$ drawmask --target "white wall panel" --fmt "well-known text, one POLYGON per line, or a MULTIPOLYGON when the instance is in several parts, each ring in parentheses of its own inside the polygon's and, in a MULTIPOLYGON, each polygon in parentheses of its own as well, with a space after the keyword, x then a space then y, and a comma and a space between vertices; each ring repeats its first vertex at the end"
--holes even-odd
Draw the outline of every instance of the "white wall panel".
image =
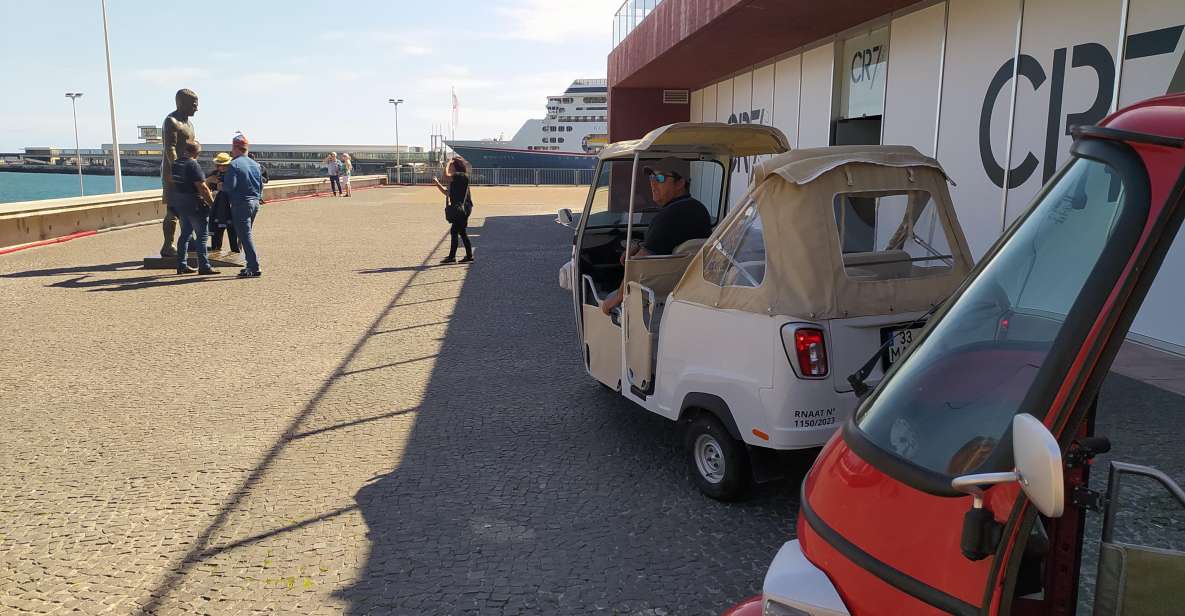
POLYGON ((716 122, 716 112, 718 88, 715 83, 706 87, 702 90, 703 94, 702 118, 701 119, 702 122, 716 122))
POLYGON ((689 117, 691 122, 702 122, 703 102, 703 89, 691 92, 690 99, 690 110, 689 117))
POLYGON ((728 79, 717 84, 716 109, 715 118, 711 121, 726 123, 732 111, 733 91, 733 79, 728 79))
MULTIPOLYGON (((1120 105, 1128 105, 1146 98, 1185 90, 1185 35, 1170 30, 1185 24, 1185 3, 1180 0, 1131 0, 1128 24, 1128 58, 1124 63, 1120 93, 1120 105), (1152 55, 1136 58, 1129 57, 1134 53, 1139 56, 1141 51, 1152 55), (1182 81, 1174 83, 1174 77, 1182 81)), ((1144 305, 1131 327, 1132 333, 1174 346, 1178 352, 1185 350, 1185 328, 1181 324, 1181 307, 1185 305, 1185 259, 1185 234, 1179 234, 1146 298, 1144 305)))
POLYGON ((800 104, 801 66, 802 55, 797 55, 776 62, 774 72, 774 95, 772 124, 781 130, 786 134, 792 146, 797 148, 799 143, 799 132, 798 128, 800 104))
MULTIPOLYGON (((733 80, 733 99, 732 110, 726 121, 732 124, 742 124, 753 123, 752 95, 753 83, 753 75, 751 71, 735 76, 733 80)), ((729 203, 731 208, 744 193, 747 189, 753 161, 749 159, 734 160, 730 184, 729 203)))
POLYGON ((945 35, 946 4, 937 4, 895 19, 891 26, 889 69, 882 129, 882 143, 912 145, 924 154, 933 155, 939 97, 943 39, 945 35))
POLYGON ((984 154, 1002 161, 1006 150, 1011 80, 1007 82, 991 106, 986 107, 985 130, 981 140, 981 115, 985 110, 985 93, 1000 67, 1012 58, 1015 50, 1015 31, 1020 4, 1007 0, 950 0, 946 56, 948 60, 943 83, 937 158, 959 186, 951 188, 952 198, 974 256, 980 258, 1000 234, 1003 205, 1002 189, 985 172, 984 154))
POLYGON ((831 125, 833 114, 832 94, 834 82, 834 43, 829 43, 803 53, 802 66, 802 90, 799 129, 800 135, 799 148, 829 146, 831 125))
POLYGON ((1185 3, 1181 0, 1131 0, 1129 13, 1127 34, 1129 42, 1128 56, 1125 62, 1120 90, 1120 106, 1125 106, 1147 98, 1173 92, 1185 91, 1185 35, 1175 29, 1185 24, 1185 3), (1174 76, 1179 80, 1174 85, 1174 76))
POLYGON ((1041 187, 1068 157, 1072 139, 1068 134, 1068 124, 1094 124, 1106 115, 1111 103, 1115 72, 1115 48, 1119 33, 1121 0, 1026 0, 1021 45, 1021 75, 1018 79, 1011 163, 1014 172, 1010 175, 1006 220, 1010 222, 1025 211, 1041 187))

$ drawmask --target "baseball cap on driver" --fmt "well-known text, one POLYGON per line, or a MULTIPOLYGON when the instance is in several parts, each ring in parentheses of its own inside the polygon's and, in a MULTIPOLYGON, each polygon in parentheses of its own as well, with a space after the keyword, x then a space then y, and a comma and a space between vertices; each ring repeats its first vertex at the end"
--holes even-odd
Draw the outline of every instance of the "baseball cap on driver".
POLYGON ((666 157, 657 161, 649 162, 643 167, 645 175, 660 174, 666 174, 678 176, 679 178, 688 179, 690 174, 690 164, 687 160, 676 157, 666 157))

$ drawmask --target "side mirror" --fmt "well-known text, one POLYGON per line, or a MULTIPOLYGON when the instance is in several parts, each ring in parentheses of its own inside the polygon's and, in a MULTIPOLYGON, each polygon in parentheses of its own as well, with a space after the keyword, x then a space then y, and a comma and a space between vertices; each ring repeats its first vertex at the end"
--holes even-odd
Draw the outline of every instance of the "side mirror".
POLYGON ((972 509, 965 517, 961 545, 964 555, 971 560, 979 560, 994 552, 999 539, 1000 530, 991 513, 984 508, 984 487, 997 484, 1018 482, 1025 494, 1042 514, 1051 518, 1060 517, 1064 511, 1064 484, 1062 455, 1057 441, 1041 422, 1031 415, 1019 414, 1013 418, 1012 435, 1015 470, 1008 472, 975 474, 962 476, 952 480, 952 487, 973 497, 972 509))
POLYGON ((570 228, 575 228, 575 219, 571 210, 567 208, 563 208, 558 211, 556 221, 557 223, 570 228))

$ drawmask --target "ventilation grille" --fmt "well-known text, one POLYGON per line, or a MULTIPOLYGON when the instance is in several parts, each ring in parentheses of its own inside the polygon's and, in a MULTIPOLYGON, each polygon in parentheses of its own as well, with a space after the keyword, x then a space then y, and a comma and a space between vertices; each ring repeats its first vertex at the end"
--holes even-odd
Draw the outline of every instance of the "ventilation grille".
POLYGON ((690 95, 688 90, 663 90, 663 104, 680 104, 684 105, 689 104, 690 95))

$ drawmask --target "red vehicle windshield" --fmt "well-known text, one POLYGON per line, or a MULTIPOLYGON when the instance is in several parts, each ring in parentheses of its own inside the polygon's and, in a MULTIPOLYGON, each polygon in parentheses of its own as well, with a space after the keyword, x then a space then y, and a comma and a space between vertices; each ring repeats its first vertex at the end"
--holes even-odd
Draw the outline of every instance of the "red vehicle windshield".
POLYGON ((1148 179, 1131 150, 1124 145, 1088 144, 1092 157, 1075 157, 1041 194, 1026 215, 994 249, 930 327, 920 344, 896 366, 877 391, 862 405, 855 418, 856 437, 884 452, 878 458, 911 470, 929 492, 947 492, 950 477, 1007 466, 1007 451, 998 451, 1014 415, 1023 411, 1042 418, 1054 389, 1041 385, 1059 382, 1069 366, 1064 357, 1079 346, 1086 331, 1074 314, 1095 314, 1119 273, 1115 267, 1129 257, 1148 213, 1148 179), (1126 246, 1122 259, 1113 258, 1126 246))

